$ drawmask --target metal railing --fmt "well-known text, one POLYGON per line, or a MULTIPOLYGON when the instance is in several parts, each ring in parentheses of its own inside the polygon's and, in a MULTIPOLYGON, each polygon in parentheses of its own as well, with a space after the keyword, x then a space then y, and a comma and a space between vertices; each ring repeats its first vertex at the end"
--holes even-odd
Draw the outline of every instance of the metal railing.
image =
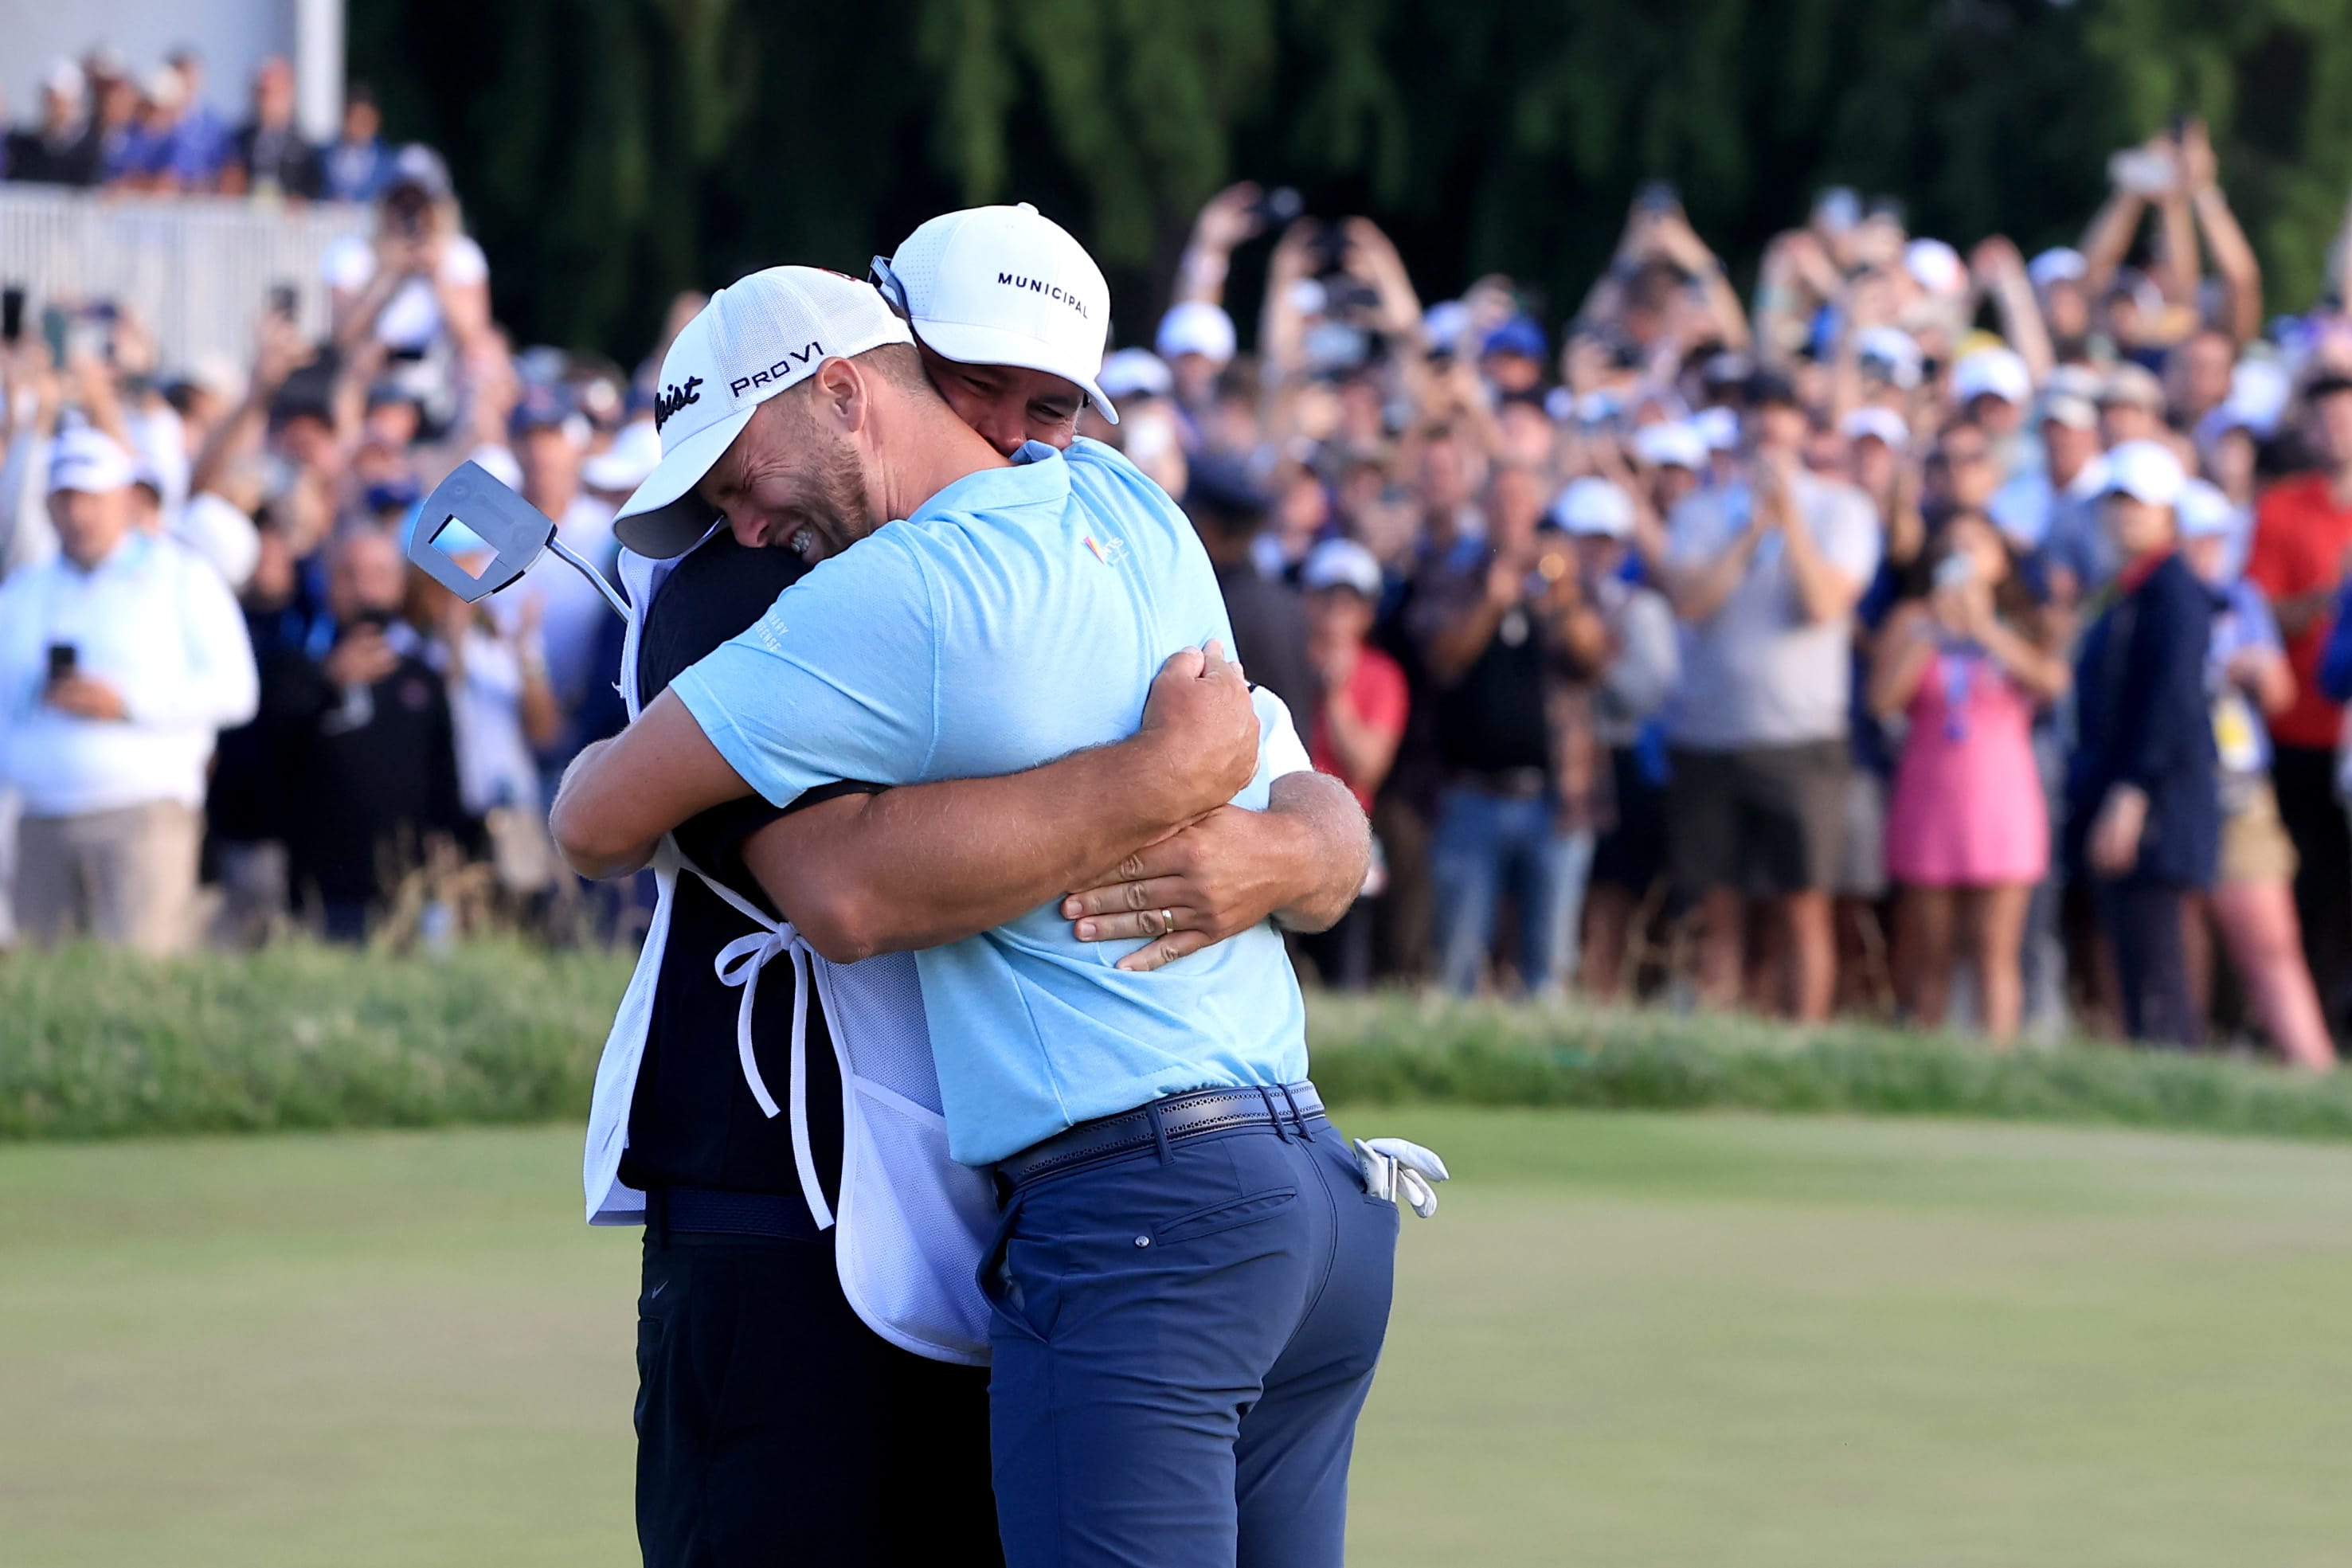
POLYGON ((330 323, 320 259, 334 239, 372 232, 372 209, 346 203, 271 206, 243 199, 200 196, 163 198, 114 195, 31 185, 0 185, 0 281, 27 288, 26 331, 30 331, 47 303, 112 301, 133 308, 156 341, 163 367, 185 367, 200 355, 225 352, 242 363, 251 353, 256 324, 273 286, 288 283, 298 289, 299 323, 313 335, 325 336, 330 323))

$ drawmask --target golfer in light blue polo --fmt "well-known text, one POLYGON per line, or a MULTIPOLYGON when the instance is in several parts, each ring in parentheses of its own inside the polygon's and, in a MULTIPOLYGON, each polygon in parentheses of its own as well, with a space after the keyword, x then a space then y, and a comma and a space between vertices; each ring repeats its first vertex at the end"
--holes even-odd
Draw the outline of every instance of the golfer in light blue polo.
MULTIPOLYGON (((986 933, 918 955, 937 1062, 954 1156, 996 1171, 1004 1209, 984 1283, 994 1305, 992 1439, 1001 1521, 1010 1564, 1339 1564, 1349 1457, 1389 1312, 1398 1210, 1372 1194, 1307 1080, 1303 1009, 1279 936, 1264 925, 1146 973, 1117 967, 1136 945, 1082 944, 1050 901, 986 933)), ((811 268, 757 273, 717 295, 665 357, 664 461, 623 516, 684 505, 722 514, 745 545, 787 542, 820 563, 748 632, 686 673, 629 730, 568 776, 554 825, 575 865, 614 872, 644 859, 659 835, 697 811, 754 789, 779 806, 843 780, 884 786, 1006 774, 1132 735, 1163 663, 1232 636, 1209 563, 1181 512, 1116 452, 1081 440, 1066 455, 1034 443, 1007 461, 952 413, 928 383, 904 326, 868 286, 811 268)), ((1264 773, 1242 785, 1234 804, 1264 808, 1264 773)), ((1007 282, 1053 302, 1052 280, 1007 282)), ((1212 651, 1202 678, 1234 678, 1212 651)))

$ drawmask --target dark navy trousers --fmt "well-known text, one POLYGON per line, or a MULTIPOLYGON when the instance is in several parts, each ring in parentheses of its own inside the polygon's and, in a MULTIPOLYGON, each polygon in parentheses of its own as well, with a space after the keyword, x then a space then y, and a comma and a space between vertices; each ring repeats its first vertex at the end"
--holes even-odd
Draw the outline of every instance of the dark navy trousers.
POLYGON ((1012 1192, 983 1283, 994 1306, 990 1402, 994 1483, 1007 1567, 1338 1568, 1343 1558, 1347 1480, 1355 1427, 1382 1343, 1391 1300, 1398 1207, 1368 1194, 1347 1139, 1319 1117, 1277 1129, 1264 1124, 1207 1134, 1045 1177, 1012 1192))

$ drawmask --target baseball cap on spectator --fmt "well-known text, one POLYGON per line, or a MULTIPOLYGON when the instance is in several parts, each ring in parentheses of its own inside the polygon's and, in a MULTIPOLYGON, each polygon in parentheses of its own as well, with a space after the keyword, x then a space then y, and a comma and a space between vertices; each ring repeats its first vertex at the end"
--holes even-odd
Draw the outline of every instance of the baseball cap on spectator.
POLYGON ((1958 360, 1953 368, 1953 398, 1964 409, 1978 397, 1990 395, 2019 407, 2032 401, 2032 378, 2022 358, 2007 348, 1986 348, 1969 352, 1958 360))
POLYGON ((1696 473, 1705 469, 1708 453, 1707 440, 1693 423, 1686 421, 1662 421, 1641 426, 1633 434, 1631 444, 1635 460, 1646 465, 1656 467, 1681 467, 1696 473))
POLYGON ((185 97, 185 84, 178 70, 166 65, 158 67, 148 74, 142 86, 143 95, 158 107, 177 108, 185 97))
POLYGON ((2177 458, 2163 444, 2145 440, 2123 443, 2106 454, 2100 496, 2124 494, 2151 505, 2178 506, 2188 478, 2177 458))
POLYGON ((2079 281, 2087 275, 2086 260, 2078 250, 2068 246, 2053 246, 2037 254, 2027 265, 2027 276, 2033 287, 2039 290, 2063 281, 2079 281))
POLYGON ((1755 366, 1748 357, 1736 351, 1727 350, 1710 355, 1701 368, 1701 382, 1707 389, 1742 390, 1754 372, 1755 366))
POLYGON ((434 148, 419 143, 410 143, 401 148, 395 158, 389 186, 412 185, 435 202, 445 201, 451 197, 454 189, 446 162, 434 148))
POLYGON ((51 61, 43 78, 44 90, 79 101, 84 96, 88 80, 81 68, 69 58, 60 56, 51 61))
POLYGON ((2044 392, 2038 410, 2038 421, 2077 430, 2091 430, 2096 427, 2098 420, 2096 404, 2091 398, 2075 392, 2053 387, 2044 392))
POLYGON ((1273 501, 1259 475, 1248 460, 1230 453, 1208 452, 1193 456, 1189 466, 1188 484, 1181 502, 1188 514, 1201 508, 1235 521, 1255 519, 1268 510, 1273 501))
POLYGON ((1304 562, 1300 580, 1305 590, 1311 592, 1339 587, 1349 589, 1369 601, 1376 601, 1381 597, 1382 573, 1377 559, 1367 547, 1350 538, 1329 538, 1314 547, 1304 562))
POLYGON ((1690 423, 1710 452, 1730 451, 1738 447, 1739 427, 1737 414, 1729 408, 1718 406, 1703 410, 1694 415, 1690 423))
POLYGON ((1444 352, 1455 352, 1472 326, 1472 313, 1467 304, 1459 298, 1436 302, 1425 309, 1423 320, 1424 337, 1433 350, 1444 352))
POLYGON ((693 547, 709 530, 713 511, 691 494, 766 401, 809 378, 829 359, 852 358, 887 344, 913 344, 911 329, 873 286, 822 268, 785 265, 755 272, 718 291, 678 333, 662 360, 655 423, 662 444, 662 459, 618 511, 614 533, 626 548, 652 559, 672 558, 693 547))
POLYGON ((2153 372, 2135 361, 2124 361, 2115 365, 2100 386, 2096 400, 2099 405, 2141 408, 2161 413, 2166 406, 2166 396, 2161 382, 2153 372))
POLYGON ((1797 406, 1799 402, 1793 380, 1784 372, 1771 368, 1759 368, 1750 373, 1744 383, 1745 399, 1750 409, 1772 405, 1797 406))
POLYGON ((1542 328, 1531 316, 1518 315, 1502 323, 1486 335, 1481 346, 1481 358, 1501 355, 1540 361, 1545 357, 1547 344, 1542 328))
POLYGON ((651 419, 634 420, 618 430, 607 450, 589 457, 582 466, 582 481, 591 489, 610 494, 628 494, 641 485, 659 463, 661 455, 660 435, 651 419))
POLYGON ((1857 357, 1862 372, 1905 391, 1916 388, 1922 380, 1924 357, 1915 338, 1897 327, 1881 326, 1865 329, 1856 340, 1857 357))
POLYGON ((50 446, 47 491, 52 495, 67 491, 102 493, 128 487, 137 477, 132 457, 119 443, 102 432, 88 425, 78 425, 59 432, 50 446))
POLYGON ((520 464, 509 447, 501 444, 483 444, 467 454, 467 459, 483 468, 492 477, 510 489, 520 490, 525 480, 520 464))
POLYGON ((397 478, 369 486, 363 493, 362 505, 366 511, 378 515, 394 511, 404 512, 422 499, 422 493, 415 481, 404 478, 397 478))
POLYGON ((1930 238, 1910 240, 1904 252, 1905 268, 1919 286, 1933 295, 1954 295, 1965 290, 1968 281, 1967 269, 1957 251, 1946 242, 1930 238))
POLYGON ((1164 397, 1173 393, 1173 377, 1165 362, 1149 349, 1129 348, 1114 351, 1105 358, 1097 383, 1113 398, 1129 396, 1164 397))
POLYGON ((1879 405, 1864 405, 1851 410, 1840 423, 1840 432, 1849 442, 1874 438, 1897 453, 1906 450, 1909 441, 1909 431, 1901 416, 1893 410, 1879 405))
POLYGON ((1013 366, 1059 377, 1082 390, 1107 421, 1116 424, 1118 413, 1099 384, 1110 313, 1109 287, 1098 266, 1078 240, 1028 203, 969 208, 931 218, 913 230, 887 260, 874 258, 874 279, 888 300, 909 318, 918 340, 940 356, 959 363, 1013 366))
POLYGON ((517 439, 535 430, 565 427, 572 413, 568 402, 554 387, 541 385, 530 388, 517 402, 509 420, 509 435, 517 439))
POLYGON ((1163 361, 1172 361, 1185 354, 1200 354, 1220 368, 1230 362, 1235 354, 1236 340, 1233 320, 1220 307, 1202 301, 1181 301, 1171 308, 1160 323, 1155 340, 1156 351, 1163 361))
POLYGON ((2233 367, 2231 388, 2223 405, 2231 409, 2246 426, 2267 437, 2274 429, 2292 397, 2291 381, 2284 368, 2272 359, 2246 358, 2233 367))
POLYGON ((1550 519, 1570 536, 1596 536, 1621 539, 1631 535, 1634 521, 1632 499, 1622 487, 1604 478, 1590 476, 1572 480, 1556 497, 1550 508, 1550 519))
POLYGON ((2230 533, 2233 520, 2233 509, 2226 495, 2207 480, 2192 477, 2185 479, 2175 504, 2179 534, 2183 540, 2214 537, 2230 533))

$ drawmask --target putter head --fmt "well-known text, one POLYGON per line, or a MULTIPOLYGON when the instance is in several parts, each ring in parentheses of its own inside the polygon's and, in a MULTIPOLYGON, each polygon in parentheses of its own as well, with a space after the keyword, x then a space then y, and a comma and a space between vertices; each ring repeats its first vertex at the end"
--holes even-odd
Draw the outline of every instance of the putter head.
POLYGON ((477 603, 517 580, 545 549, 555 533, 553 521, 474 462, 468 460, 446 477, 423 502, 406 541, 406 554, 414 564, 468 604, 477 603), (467 571, 451 551, 471 552, 487 548, 491 558, 478 575, 467 571))

